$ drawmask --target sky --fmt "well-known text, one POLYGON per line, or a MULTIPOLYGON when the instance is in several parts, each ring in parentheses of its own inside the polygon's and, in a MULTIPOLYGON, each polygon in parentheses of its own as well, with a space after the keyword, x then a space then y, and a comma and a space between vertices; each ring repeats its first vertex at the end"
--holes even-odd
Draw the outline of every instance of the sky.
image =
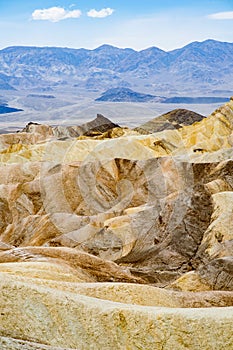
POLYGON ((128 47, 139 50, 155 46, 167 51, 181 47, 193 41, 202 41, 208 39, 213 39, 221 41, 233 42, 233 0, 197 0, 193 1, 185 0, 97 0, 89 0, 0 0, 0 49, 10 46, 52 46, 93 49, 103 44, 108 44, 123 48, 128 47))

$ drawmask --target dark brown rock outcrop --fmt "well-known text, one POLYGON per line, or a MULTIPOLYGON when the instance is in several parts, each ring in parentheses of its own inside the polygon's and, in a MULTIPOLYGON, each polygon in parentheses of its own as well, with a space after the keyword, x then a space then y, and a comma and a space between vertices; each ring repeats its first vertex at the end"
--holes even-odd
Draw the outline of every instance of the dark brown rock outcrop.
POLYGON ((142 134, 148 134, 158 132, 165 130, 172 130, 181 128, 186 125, 191 125, 195 122, 197 122, 201 121, 205 117, 195 112, 189 110, 183 109, 176 109, 157 117, 135 128, 134 130, 142 134))

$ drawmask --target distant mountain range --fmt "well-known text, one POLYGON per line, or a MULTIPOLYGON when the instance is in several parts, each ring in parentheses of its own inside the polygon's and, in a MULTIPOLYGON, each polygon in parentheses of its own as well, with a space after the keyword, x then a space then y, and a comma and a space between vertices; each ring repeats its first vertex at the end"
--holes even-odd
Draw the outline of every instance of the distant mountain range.
POLYGON ((222 42, 211 40, 207 40, 203 42, 193 42, 179 49, 167 52, 155 47, 148 48, 139 52, 129 48, 123 49, 107 45, 103 45, 93 50, 50 47, 10 47, 0 50, 0 90, 21 89, 29 90, 36 87, 49 91, 61 86, 66 89, 71 87, 77 90, 82 89, 86 91, 101 93, 106 90, 114 88, 128 88, 152 95, 162 94, 167 97, 182 94, 186 96, 192 94, 209 96, 217 91, 221 94, 225 91, 233 91, 233 43, 222 42))

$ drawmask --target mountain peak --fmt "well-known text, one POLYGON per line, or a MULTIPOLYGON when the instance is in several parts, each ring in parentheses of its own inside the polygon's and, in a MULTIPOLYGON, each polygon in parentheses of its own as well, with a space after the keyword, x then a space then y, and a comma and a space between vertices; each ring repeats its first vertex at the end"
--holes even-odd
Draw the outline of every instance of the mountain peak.
POLYGON ((117 49, 118 49, 118 48, 112 45, 108 44, 104 44, 94 49, 94 51, 101 50, 102 50, 117 49))
POLYGON ((147 48, 140 51, 138 52, 143 53, 147 53, 145 52, 152 53, 161 53, 165 52, 165 51, 157 47, 153 46, 148 48, 147 48))
MULTIPOLYGON (((213 47, 215 48, 221 46, 227 45, 231 45, 231 43, 220 41, 219 41, 212 39, 207 39, 203 41, 195 41, 190 43, 186 45, 180 49, 177 50, 181 50, 187 48, 198 48, 213 47)), ((174 51, 176 51, 175 49, 174 51)))
POLYGON ((93 50, 95 52, 107 53, 112 52, 123 51, 127 52, 128 51, 129 53, 134 52, 136 51, 130 48, 118 48, 118 47, 107 44, 104 44, 100 46, 93 50))
POLYGON ((120 87, 116 88, 113 88, 109 89, 103 93, 100 97, 96 99, 97 103, 99 101, 121 102, 146 102, 154 100, 158 97, 155 96, 150 94, 140 93, 132 90, 128 88, 120 87))

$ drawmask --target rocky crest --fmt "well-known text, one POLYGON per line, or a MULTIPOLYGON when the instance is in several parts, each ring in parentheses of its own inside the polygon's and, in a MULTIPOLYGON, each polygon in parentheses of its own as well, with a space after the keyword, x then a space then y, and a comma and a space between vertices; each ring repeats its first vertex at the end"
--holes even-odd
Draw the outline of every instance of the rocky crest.
POLYGON ((0 344, 2 349, 33 349, 37 343, 37 349, 88 349, 95 345, 95 349, 154 349, 179 349, 232 349, 233 265, 233 238, 232 234, 233 198, 233 99, 206 118, 187 110, 176 110, 140 126, 134 130, 122 128, 100 115, 93 121, 80 126, 56 127, 31 123, 18 133, 0 135, 0 296, 1 314, 0 344))
POLYGON ((191 125, 195 122, 197 122, 201 121, 205 117, 195 112, 190 111, 185 109, 175 109, 159 117, 157 117, 147 122, 139 127, 135 128, 135 131, 137 131, 142 134, 149 134, 165 130, 171 130, 178 129, 186 125, 191 125))

